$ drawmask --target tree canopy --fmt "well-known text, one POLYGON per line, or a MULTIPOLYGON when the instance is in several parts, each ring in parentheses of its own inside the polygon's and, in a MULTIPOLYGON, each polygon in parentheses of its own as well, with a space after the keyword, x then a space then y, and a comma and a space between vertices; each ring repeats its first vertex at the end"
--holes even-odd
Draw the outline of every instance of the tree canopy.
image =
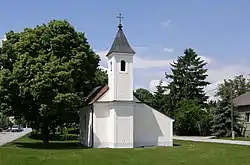
POLYGON ((76 31, 70 23, 64 20, 52 20, 47 24, 43 24, 33 28, 26 28, 21 32, 17 32, 11 31, 6 34, 6 41, 4 41, 0 52, 0 92, 1 110, 6 114, 16 116, 24 116, 26 121, 30 122, 34 126, 42 129, 44 143, 48 143, 48 137, 49 127, 60 122, 67 122, 69 116, 76 114, 79 107, 85 104, 84 99, 93 87, 102 83, 107 80, 105 73, 98 69, 100 59, 91 48, 84 33, 76 31))
POLYGON ((135 97, 140 101, 150 106, 152 106, 152 105, 154 98, 153 94, 149 91, 147 89, 141 88, 139 88, 135 90, 134 93, 135 97))

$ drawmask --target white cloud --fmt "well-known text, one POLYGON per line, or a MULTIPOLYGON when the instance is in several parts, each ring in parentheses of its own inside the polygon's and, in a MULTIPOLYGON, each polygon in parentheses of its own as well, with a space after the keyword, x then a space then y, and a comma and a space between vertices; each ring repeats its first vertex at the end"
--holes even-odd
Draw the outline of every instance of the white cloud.
POLYGON ((161 22, 161 24, 164 28, 165 27, 169 26, 172 21, 170 20, 166 20, 168 21, 161 22))
MULTIPOLYGON (((220 67, 216 67, 209 65, 208 66, 208 77, 207 79, 211 84, 204 88, 204 90, 209 98, 209 100, 216 100, 219 98, 214 96, 218 90, 219 84, 223 83, 224 79, 232 79, 236 76, 240 75, 244 75, 244 77, 249 78, 248 73, 249 75, 250 70, 250 66, 238 65, 221 65, 220 67)), ((159 84, 159 80, 151 80, 149 83, 149 90, 151 91, 155 91, 156 89, 155 87, 159 84)), ((164 83, 167 84, 167 82, 164 83)), ((210 59, 209 57, 208 59, 210 59)))
MULTIPOLYGON (((159 85, 160 81, 161 80, 151 80, 149 86, 149 91, 154 92, 157 90, 156 87, 157 86, 159 85)), ((169 83, 166 81, 162 81, 162 86, 167 86, 169 83)))
POLYGON ((225 79, 232 79, 236 76, 242 75, 246 78, 249 78, 248 73, 249 75, 250 67, 242 65, 229 65, 225 66, 221 66, 220 68, 214 68, 208 69, 208 81, 209 81, 212 83, 206 87, 205 90, 207 94, 210 98, 210 100, 218 100, 218 97, 215 97, 215 95, 218 90, 219 85, 222 84, 225 79))
MULTIPOLYGON (((169 63, 173 62, 172 58, 171 60, 158 60, 152 59, 142 58, 136 55, 134 57, 134 68, 157 68, 169 66, 169 63)), ((107 56, 106 58, 107 51, 101 51, 96 53, 100 56, 101 60, 101 61, 100 65, 104 67, 107 67, 107 56)), ((145 51, 145 48, 144 49, 145 51)))
POLYGON ((219 98, 215 96, 218 90, 219 85, 223 83, 223 80, 222 80, 209 84, 206 88, 205 86, 204 90, 207 96, 209 96, 209 99, 207 100, 214 100, 214 101, 218 99, 219 98))
POLYGON ((198 56, 202 58, 200 59, 205 61, 203 62, 207 62, 208 64, 212 64, 211 63, 213 60, 211 58, 204 56, 198 56))
POLYGON ((214 67, 209 67, 208 70, 208 80, 211 82, 216 82, 221 81, 225 79, 233 78, 238 75, 248 75, 250 71, 250 67, 238 64, 239 65, 226 65, 218 67, 212 68, 214 67))
POLYGON ((163 51, 171 53, 174 51, 172 48, 164 48, 163 51))
POLYGON ((157 68, 169 66, 170 63, 174 61, 172 60, 161 60, 151 59, 141 58, 137 56, 135 56, 134 59, 134 68, 150 68, 159 67, 157 68))
MULTIPOLYGON (((135 86, 139 86, 147 88, 152 92, 156 90, 156 86, 159 84, 159 80, 163 78, 165 77, 164 74, 170 67, 169 63, 172 63, 176 59, 166 59, 162 60, 158 59, 140 58, 142 57, 147 57, 141 54, 147 54, 147 47, 138 47, 139 50, 138 53, 140 56, 135 55, 134 60, 134 68, 137 69, 135 73, 136 78, 135 86)), ((238 75, 248 75, 250 72, 250 66, 240 65, 242 64, 236 64, 230 65, 221 64, 217 61, 206 56, 200 56, 204 61, 208 63, 207 67, 208 69, 208 77, 207 79, 211 84, 204 88, 205 92, 212 100, 217 99, 214 96, 217 91, 218 85, 223 82, 224 79, 233 78, 238 75)), ((107 51, 102 51, 97 53, 101 58, 101 67, 107 68, 107 60, 106 55, 107 51)), ((163 79, 163 84, 166 85, 169 84, 163 79)))
POLYGON ((104 71, 108 71, 108 68, 101 66, 99 66, 100 69, 104 71))

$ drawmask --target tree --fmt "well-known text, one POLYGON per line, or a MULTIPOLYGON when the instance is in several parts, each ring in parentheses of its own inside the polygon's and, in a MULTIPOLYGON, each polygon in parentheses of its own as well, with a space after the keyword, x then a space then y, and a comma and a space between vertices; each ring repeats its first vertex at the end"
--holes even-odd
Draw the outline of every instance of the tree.
POLYGON ((142 88, 139 88, 135 90, 134 94, 137 99, 142 102, 150 106, 152 106, 154 98, 153 94, 151 93, 146 89, 142 88))
POLYGON ((61 122, 68 122, 70 114, 76 114, 79 108, 85 104, 84 99, 93 87, 99 84, 103 79, 97 76, 106 76, 101 71, 97 69, 100 60, 99 56, 95 54, 88 43, 84 33, 78 32, 67 21, 53 20, 47 24, 43 24, 33 28, 27 28, 22 32, 17 32, 11 31, 5 34, 7 39, 4 43, 1 51, 0 62, 1 67, 0 76, 0 93, 1 109, 5 114, 12 115, 18 118, 23 117, 34 128, 40 128, 43 136, 43 143, 47 144, 49 141, 48 137, 50 129, 53 125, 61 124, 61 122))
POLYGON ((169 101, 168 96, 167 92, 168 93, 166 86, 163 86, 163 80, 160 80, 159 84, 156 87, 156 92, 155 90, 154 95, 153 108, 154 108, 160 112, 169 116, 172 116, 172 112, 171 110, 173 109, 169 108, 168 99, 169 101))
POLYGON ((182 56, 178 57, 177 62, 174 62, 170 65, 172 66, 171 70, 172 74, 169 74, 165 73, 167 79, 171 79, 171 81, 168 87, 170 93, 169 94, 169 99, 171 99, 170 103, 171 103, 173 109, 176 109, 179 101, 184 100, 197 100, 199 105, 205 106, 208 98, 205 93, 204 91, 204 87, 210 84, 206 79, 208 75, 206 74, 207 70, 205 67, 207 63, 203 61, 193 49, 189 48, 184 51, 184 56, 182 56))
MULTIPOLYGON (((216 95, 220 97, 220 99, 217 103, 216 109, 215 109, 214 113, 213 124, 212 129, 213 135, 220 137, 229 136, 231 135, 231 125, 232 119, 231 115, 232 105, 232 100, 240 95, 246 93, 244 92, 250 91, 250 84, 248 80, 242 75, 238 76, 237 75, 234 79, 224 80, 224 83, 220 84, 216 95)), ((234 123, 234 132, 235 130, 237 136, 241 136, 243 127, 242 121, 239 113, 234 111, 234 119, 233 117, 234 123)))
POLYGON ((12 126, 14 124, 10 121, 9 117, 6 116, 0 113, 0 133, 2 129, 3 130, 4 130, 12 126))
POLYGON ((194 135, 201 135, 202 130, 201 130, 203 125, 202 120, 205 115, 205 111, 203 111, 201 106, 199 105, 197 101, 193 100, 183 100, 178 103, 179 104, 178 106, 176 118, 175 129, 179 135, 189 135, 187 136, 194 135))

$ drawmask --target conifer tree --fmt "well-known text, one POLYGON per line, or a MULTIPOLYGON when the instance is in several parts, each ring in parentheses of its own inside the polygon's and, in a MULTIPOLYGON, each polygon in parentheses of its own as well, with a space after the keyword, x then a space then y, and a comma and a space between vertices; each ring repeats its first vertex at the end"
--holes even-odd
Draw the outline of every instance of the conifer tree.
POLYGON ((176 108, 178 107, 176 107, 179 101, 186 100, 195 100, 197 101, 199 105, 203 106, 205 105, 208 98, 205 93, 204 91, 204 87, 210 84, 206 79, 208 75, 207 74, 207 70, 205 67, 207 63, 203 60, 198 55, 193 49, 189 48, 184 51, 184 55, 178 57, 177 61, 172 63, 171 74, 165 74, 167 79, 171 79, 171 81, 168 87, 169 91, 170 89, 169 97, 171 100, 172 107, 176 108))

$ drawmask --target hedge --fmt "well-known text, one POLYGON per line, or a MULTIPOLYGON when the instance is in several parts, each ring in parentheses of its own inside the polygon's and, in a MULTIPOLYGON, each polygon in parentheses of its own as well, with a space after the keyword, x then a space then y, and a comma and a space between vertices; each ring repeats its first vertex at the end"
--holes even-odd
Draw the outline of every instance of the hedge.
MULTIPOLYGON (((49 140, 63 141, 72 140, 77 140, 79 139, 78 135, 74 134, 66 134, 58 135, 58 134, 54 136, 51 134, 49 136, 49 140)), ((32 131, 29 135, 29 136, 31 139, 42 140, 42 136, 40 132, 36 131, 32 131)))

